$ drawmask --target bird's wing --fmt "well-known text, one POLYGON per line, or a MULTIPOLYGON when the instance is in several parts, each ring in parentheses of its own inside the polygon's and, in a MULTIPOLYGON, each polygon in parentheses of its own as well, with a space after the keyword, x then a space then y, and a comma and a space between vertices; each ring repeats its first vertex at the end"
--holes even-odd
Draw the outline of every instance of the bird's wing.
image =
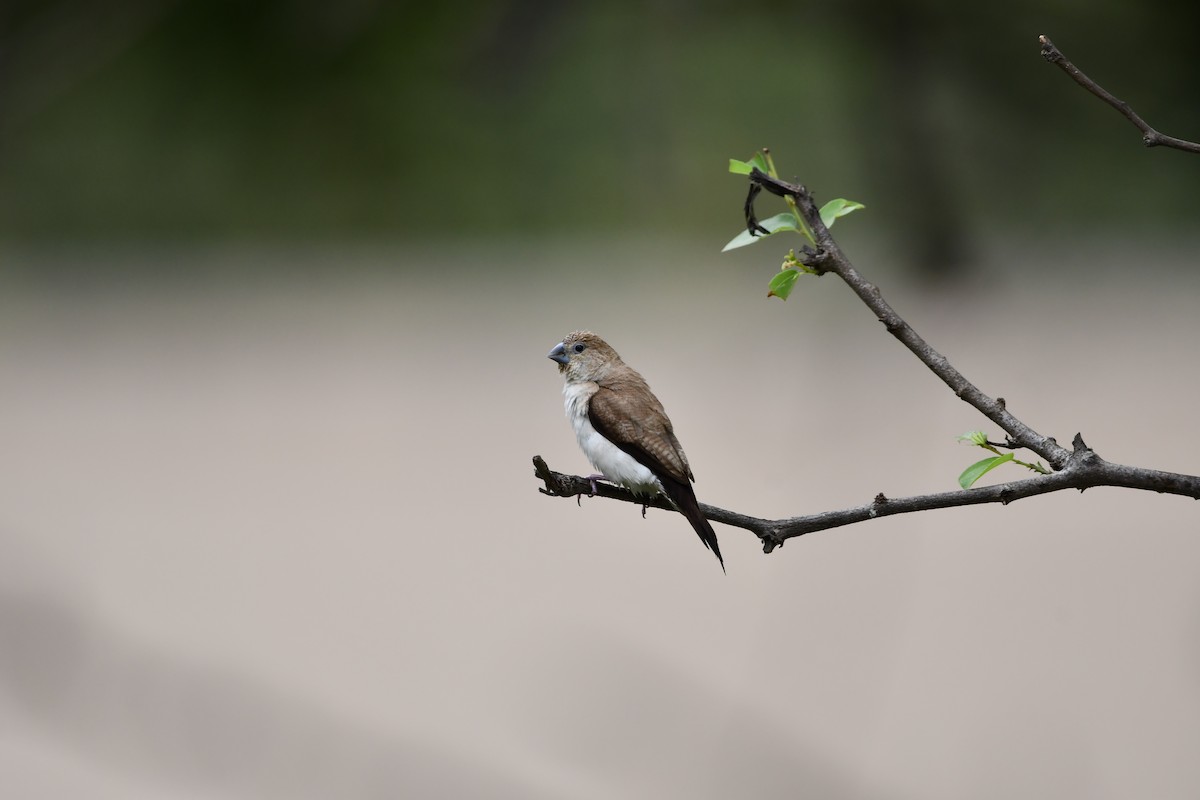
POLYGON ((601 385, 589 402, 589 417, 593 427, 603 436, 661 478, 666 477, 686 485, 693 477, 688 461, 661 404, 643 382, 626 382, 616 386, 601 385))
POLYGON ((589 418, 596 431, 653 472, 660 482, 664 493, 689 521, 705 546, 713 552, 724 570, 723 559, 715 532, 701 510, 690 482, 694 479, 686 458, 663 408, 643 381, 621 385, 617 388, 603 386, 590 398, 589 418))
POLYGON ((662 490, 688 521, 706 547, 711 550, 725 571, 725 561, 713 527, 704 516, 690 482, 695 480, 666 412, 645 381, 638 377, 603 386, 595 392, 588 406, 588 418, 598 433, 631 456, 658 477, 662 490))

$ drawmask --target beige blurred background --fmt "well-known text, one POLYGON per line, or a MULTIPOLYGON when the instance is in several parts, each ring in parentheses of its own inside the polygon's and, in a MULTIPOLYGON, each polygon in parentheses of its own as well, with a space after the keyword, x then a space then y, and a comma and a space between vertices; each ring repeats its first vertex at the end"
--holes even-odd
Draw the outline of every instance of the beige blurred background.
MULTIPOLYGON (((680 516, 602 500, 571 501, 540 496, 529 459, 538 453, 563 472, 588 470, 561 410, 559 375, 544 353, 572 327, 603 331, 664 399, 694 463, 702 500, 753 514, 783 516, 862 503, 872 497, 944 490, 976 455, 953 438, 984 423, 896 344, 834 278, 806 279, 786 304, 764 298, 766 243, 734 256, 653 241, 622 246, 222 252, 174 257, 227 264, 273 260, 272 278, 55 285, 11 278, 3 285, 0 510, 0 771, 10 797, 843 797, 847 798, 1192 797, 1200 775, 1200 596, 1196 507, 1190 499, 1105 489, 888 519, 804 537, 765 557, 750 534, 718 525, 729 570, 725 577, 680 516), (405 262, 414 268, 397 278, 378 268, 405 262), (521 278, 495 280, 519 262, 521 278)), ((1192 261, 1189 253, 1153 253, 1136 276, 1100 268, 1087 288, 1054 275, 1072 257, 1099 264, 1099 252, 1054 252, 951 291, 915 290, 890 272, 885 252, 850 249, 905 316, 985 391, 1004 396, 1019 417, 1066 442, 1079 429, 1106 458, 1194 473, 1196 284, 1154 279, 1192 261)), ((162 253, 85 254, 150 269, 162 253)), ((44 274, 45 255, 6 254, 44 274)))
POLYGON ((1196 203, 1200 158, 1139 147, 1137 131, 1039 57, 1040 33, 1166 133, 1200 139, 1198 7, 1164 0, 963 4, 943 0, 616 4, 600 0, 464 0, 458 3, 162 0, 13 0, 0 5, 0 798, 33 798, 851 798, 867 800, 1195 797, 1200 783, 1200 506, 1188 499, 1105 489, 882 520, 810 536, 765 557, 751 534, 718 525, 728 576, 678 515, 595 499, 577 503, 538 494, 532 455, 565 472, 590 472, 562 412, 560 376, 544 354, 572 328, 593 328, 646 376, 669 410, 696 470, 701 501, 776 518, 861 504, 872 498, 948 490, 979 454, 954 439, 987 424, 922 368, 834 278, 805 278, 787 304, 764 297, 789 243, 775 239, 722 256, 718 250, 741 228, 745 183, 725 168, 764 145, 823 201, 842 196, 867 205, 834 229, 847 252, 906 318, 975 382, 1031 425, 1065 443, 1078 431, 1107 459, 1194 474, 1200 292, 1196 203))

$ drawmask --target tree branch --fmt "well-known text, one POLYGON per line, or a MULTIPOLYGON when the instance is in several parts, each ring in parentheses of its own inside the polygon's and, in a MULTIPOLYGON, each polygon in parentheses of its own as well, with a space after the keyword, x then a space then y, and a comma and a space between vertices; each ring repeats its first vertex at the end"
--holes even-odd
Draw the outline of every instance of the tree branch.
POLYGON ((1166 135, 1159 132, 1148 124, 1125 102, 1117 98, 1078 69, 1048 38, 1042 34, 1039 38, 1043 58, 1059 67, 1082 87, 1115 109, 1141 131, 1143 144, 1148 147, 1163 146, 1193 153, 1200 153, 1200 144, 1166 135))
MULTIPOLYGON (((585 495, 592 496, 592 482, 586 478, 551 471, 542 456, 534 456, 535 475, 545 483, 545 488, 538 487, 540 492, 549 496, 581 498, 585 495)), ((775 533, 776 522, 746 515, 701 503, 700 510, 709 520, 752 531, 764 541, 775 533)), ((671 511, 678 511, 662 494, 649 499, 636 495, 625 489, 605 483, 596 482, 595 487, 595 496, 671 511)))
POLYGON ((886 329, 902 343, 958 396, 1008 433, 1013 444, 1033 451, 1043 458, 1055 469, 1062 469, 1070 454, 1053 439, 1042 435, 1025 424, 1008 411, 1004 399, 987 396, 963 376, 948 360, 925 341, 883 298, 878 288, 861 276, 839 248, 821 218, 819 210, 807 189, 801 185, 791 184, 769 176, 756 168, 749 175, 750 183, 778 196, 793 198, 816 240, 819 250, 806 249, 801 262, 822 274, 831 272, 842 278, 884 325, 886 329))
MULTIPOLYGON (((760 539, 765 553, 770 553, 790 538, 892 515, 990 503, 1006 504, 1025 498, 1068 489, 1082 490, 1102 486, 1124 487, 1200 498, 1200 477, 1133 467, 1107 462, 1085 445, 1078 434, 1075 438, 1076 446, 1063 469, 1054 473, 990 486, 893 499, 880 493, 869 503, 855 507, 775 520, 753 517, 706 504, 700 504, 701 511, 709 520, 749 530, 760 539)), ((551 471, 541 456, 534 456, 535 473, 546 485, 538 491, 551 496, 578 498, 592 490, 586 478, 551 471)), ((676 511, 666 499, 659 496, 648 502, 623 489, 598 483, 596 495, 625 502, 676 511)))

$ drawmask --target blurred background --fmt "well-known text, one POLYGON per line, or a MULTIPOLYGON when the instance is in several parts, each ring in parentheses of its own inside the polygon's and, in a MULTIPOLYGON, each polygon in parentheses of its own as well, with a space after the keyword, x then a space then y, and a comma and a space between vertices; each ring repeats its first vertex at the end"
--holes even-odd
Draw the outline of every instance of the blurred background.
POLYGON ((902 517, 807 536, 766 557, 749 533, 717 526, 730 573, 725 577, 680 516, 604 501, 540 496, 529 459, 540 453, 560 472, 590 472, 562 413, 559 375, 544 354, 572 328, 596 329, 647 377, 670 412, 695 468, 701 501, 773 518, 946 489, 981 454, 954 443, 957 433, 989 426, 917 364, 834 279, 804 278, 786 304, 764 296, 790 240, 718 252, 741 228, 745 183, 725 167, 764 145, 822 200, 846 196, 867 206, 834 229, 856 264, 931 343, 1027 423, 1065 443, 1078 431, 1107 459, 1191 473, 1200 322, 1195 213, 1200 157, 1142 146, 1134 128, 1039 57, 1039 33, 1164 133, 1200 139, 1195 10, 1163 2, 1046 2, 976 8, 941 2, 611 4, 591 0, 464 3, 14 2, 0 9, 0 780, 8 797, 472 797, 1187 798, 1200 782, 1200 547, 1195 502, 1113 489, 902 517))

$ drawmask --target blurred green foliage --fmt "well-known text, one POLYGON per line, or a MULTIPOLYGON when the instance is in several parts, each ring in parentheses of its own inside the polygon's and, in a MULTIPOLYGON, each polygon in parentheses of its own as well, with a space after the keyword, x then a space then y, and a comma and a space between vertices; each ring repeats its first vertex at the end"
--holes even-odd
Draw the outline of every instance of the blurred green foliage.
POLYGON ((1015 230, 1044 235, 1064 229, 1191 231, 1200 160, 1177 152, 1143 150, 1135 130, 1039 57, 1037 34, 1049 34, 1072 60, 1166 133, 1200 139, 1200 52, 1194 44, 1198 10, 1176 3, 1057 0, 1011 4, 740 2, 658 0, 636 6, 589 0, 429 3, 195 0, 111 3, 14 1, 0 13, 0 237, 8 241, 491 237, 496 235, 661 233, 710 237, 718 249, 739 225, 744 184, 726 172, 727 159, 771 145, 821 200, 847 195, 871 206, 870 223, 906 247, 911 260, 956 261, 974 231, 1015 230))

